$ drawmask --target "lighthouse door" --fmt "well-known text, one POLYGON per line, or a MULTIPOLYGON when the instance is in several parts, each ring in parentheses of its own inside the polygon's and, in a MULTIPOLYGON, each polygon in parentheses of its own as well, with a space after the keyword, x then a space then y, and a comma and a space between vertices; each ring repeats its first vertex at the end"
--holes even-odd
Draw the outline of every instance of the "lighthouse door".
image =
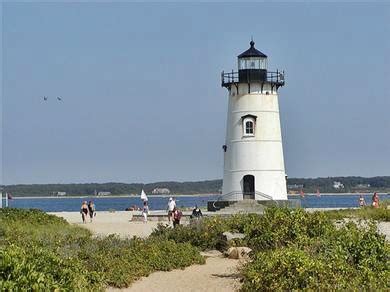
POLYGON ((243 199, 255 199, 255 177, 252 175, 245 175, 243 178, 243 199))

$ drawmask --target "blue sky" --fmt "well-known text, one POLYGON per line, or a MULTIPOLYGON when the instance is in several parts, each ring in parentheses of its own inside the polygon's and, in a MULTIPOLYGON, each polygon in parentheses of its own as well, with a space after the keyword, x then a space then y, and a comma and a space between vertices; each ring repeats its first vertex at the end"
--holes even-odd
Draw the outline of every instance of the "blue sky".
POLYGON ((390 20, 390 3, 330 3, 326 4, 290 3, 168 3, 3 3, 2 12, 2 166, 3 184, 30 183, 106 182, 149 182, 166 180, 183 181, 221 178, 227 104, 227 90, 220 87, 220 71, 236 69, 236 56, 247 49, 252 35, 258 49, 268 55, 269 69, 285 69, 288 83, 279 91, 286 171, 290 177, 308 177, 350 175, 373 176, 390 174, 390 20), (62 103, 56 100, 57 95, 63 97, 62 103), (50 97, 45 103, 43 95, 50 97))

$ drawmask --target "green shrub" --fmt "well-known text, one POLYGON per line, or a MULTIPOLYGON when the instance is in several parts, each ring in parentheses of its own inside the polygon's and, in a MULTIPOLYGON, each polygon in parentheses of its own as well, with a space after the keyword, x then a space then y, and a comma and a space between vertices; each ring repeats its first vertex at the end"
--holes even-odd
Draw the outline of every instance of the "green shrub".
POLYGON ((239 232, 246 234, 245 239, 232 242, 233 245, 246 245, 255 250, 260 250, 285 246, 291 243, 299 242, 303 243, 314 237, 322 236, 328 232, 332 232, 335 228, 331 221, 322 213, 307 214, 303 209, 268 208, 264 215, 252 214, 239 214, 224 218, 216 216, 205 218, 197 225, 181 226, 173 229, 160 224, 151 236, 172 240, 176 242, 189 242, 193 245, 202 249, 218 249, 222 250, 227 247, 222 235, 224 231, 239 232))
POLYGON ((236 215, 225 218, 218 217, 204 218, 200 224, 172 229, 161 225, 153 232, 152 236, 161 240, 173 240, 177 242, 188 242, 202 249, 225 247, 221 236, 224 231, 241 232, 246 235, 244 239, 231 244, 246 245, 253 249, 253 259, 242 268, 243 291, 267 291, 276 290, 280 291, 301 290, 390 290, 389 243, 385 241, 385 237, 377 233, 377 228, 374 222, 362 222, 358 224, 351 222, 344 222, 337 227, 325 212, 308 213, 301 209, 268 208, 263 216, 254 214, 244 214, 236 215))
POLYGON ((244 282, 242 287, 242 291, 286 291, 307 289, 318 290, 324 289, 329 290, 339 290, 349 288, 351 283, 351 276, 353 276, 353 270, 343 262, 325 261, 319 259, 296 247, 284 247, 277 250, 270 250, 256 254, 253 262, 247 264, 243 270, 244 282))
POLYGON ((57 289, 71 291, 90 290, 95 291, 104 290, 105 286, 126 287, 139 278, 158 270, 165 271, 177 268, 183 268, 195 263, 202 264, 204 259, 196 248, 187 243, 177 243, 168 240, 144 239, 135 238, 129 239, 121 239, 116 236, 110 236, 103 238, 93 238, 88 230, 68 224, 65 220, 36 210, 0 209, 0 290, 22 290, 48 291, 57 289))
POLYGON ((389 259, 390 251, 389 244, 382 235, 377 233, 375 224, 369 223, 365 228, 359 227, 355 223, 349 222, 340 228, 325 232, 324 236, 314 237, 302 244, 301 242, 289 243, 279 249, 270 249, 257 252, 252 261, 246 264, 242 272, 244 282, 242 291, 265 291, 276 290, 280 291, 309 289, 310 290, 390 290, 390 274, 389 259))
POLYGON ((379 208, 374 208, 371 206, 366 206, 361 208, 351 209, 346 209, 327 211, 324 212, 328 218, 333 219, 338 219, 338 220, 346 218, 365 219, 370 219, 380 221, 385 221, 390 222, 390 209, 386 208, 390 205, 389 200, 388 200, 381 203, 379 208))

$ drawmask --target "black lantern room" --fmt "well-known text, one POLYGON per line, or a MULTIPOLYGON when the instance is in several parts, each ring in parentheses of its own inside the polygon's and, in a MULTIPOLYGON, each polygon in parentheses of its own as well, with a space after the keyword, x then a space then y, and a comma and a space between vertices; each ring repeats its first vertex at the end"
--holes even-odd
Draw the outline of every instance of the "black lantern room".
POLYGON ((239 82, 248 83, 255 82, 266 81, 267 75, 267 56, 258 50, 254 46, 255 44, 253 40, 250 43, 250 48, 238 56, 238 68, 239 82))
POLYGON ((248 91, 250 91, 250 83, 260 83, 262 89, 264 84, 268 83, 273 88, 277 89, 285 84, 284 71, 269 72, 267 68, 268 64, 266 55, 255 48, 255 42, 252 40, 250 43, 250 48, 244 52, 238 55, 238 72, 233 71, 229 72, 221 72, 222 86, 230 89, 232 85, 236 86, 238 88, 238 83, 244 83, 248 84, 248 91))

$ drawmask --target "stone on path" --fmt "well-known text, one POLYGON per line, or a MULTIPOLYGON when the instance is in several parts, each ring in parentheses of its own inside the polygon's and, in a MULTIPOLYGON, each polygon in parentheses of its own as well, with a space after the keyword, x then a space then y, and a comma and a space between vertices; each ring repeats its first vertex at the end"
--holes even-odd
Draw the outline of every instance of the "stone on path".
POLYGON ((234 239, 241 239, 245 238, 245 234, 241 233, 234 233, 226 231, 227 232, 223 232, 223 236, 225 236, 227 241, 230 241, 234 239))
POLYGON ((253 250, 247 247, 230 247, 226 253, 226 255, 231 259, 249 259, 249 253, 253 250))

